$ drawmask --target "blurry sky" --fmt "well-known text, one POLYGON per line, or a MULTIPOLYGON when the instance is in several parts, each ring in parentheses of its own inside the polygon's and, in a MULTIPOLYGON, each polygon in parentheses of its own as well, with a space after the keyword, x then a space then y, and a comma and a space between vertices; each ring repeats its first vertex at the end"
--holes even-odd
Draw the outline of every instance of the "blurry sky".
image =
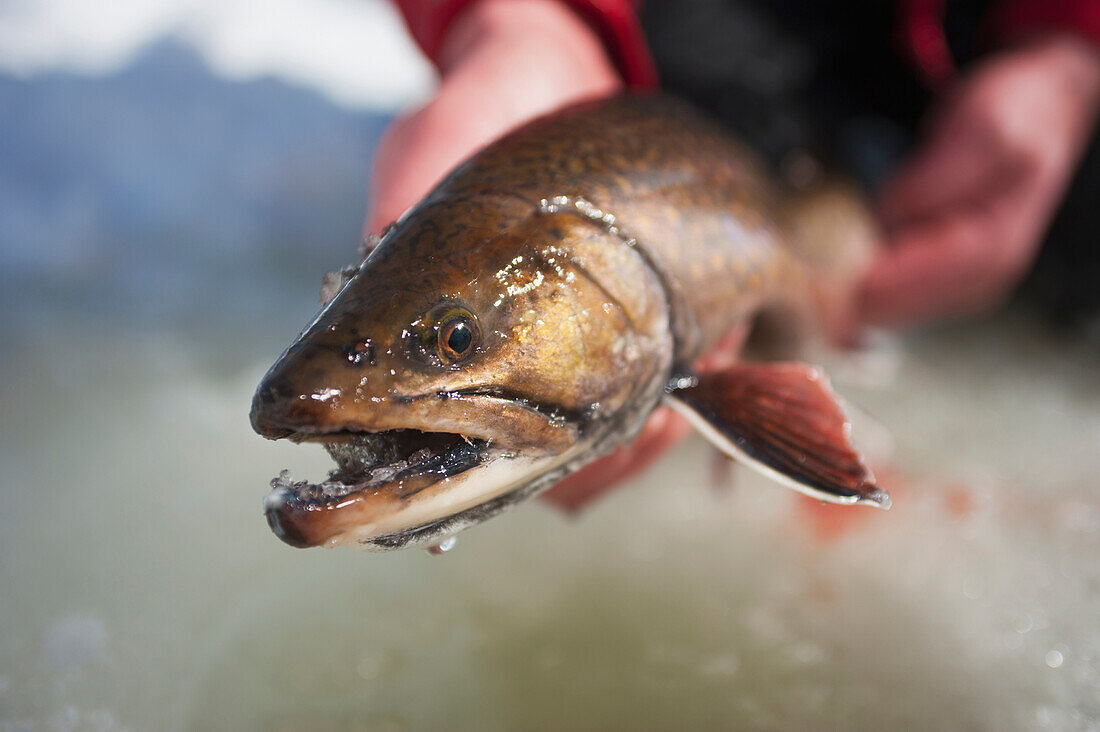
POLYGON ((0 0, 0 69, 25 77, 44 70, 65 70, 99 74, 115 72, 150 43, 171 36, 194 48, 217 74, 233 79, 272 76, 317 90, 337 102, 357 108, 386 109, 407 105, 424 96, 432 84, 432 72, 408 37, 394 9, 384 0, 114 0, 109 3, 90 3, 85 0, 0 0))

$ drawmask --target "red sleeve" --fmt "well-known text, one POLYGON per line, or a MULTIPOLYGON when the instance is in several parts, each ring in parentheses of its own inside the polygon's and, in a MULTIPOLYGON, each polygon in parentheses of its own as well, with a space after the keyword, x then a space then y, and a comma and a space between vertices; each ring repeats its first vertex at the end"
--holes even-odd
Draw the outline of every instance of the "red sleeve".
MULTIPOLYGON (((593 28, 602 40, 609 54, 628 86, 637 89, 655 89, 658 82, 655 66, 649 52, 635 11, 640 0, 560 0, 569 6, 593 28)), ((446 32, 459 13, 475 0, 393 0, 403 16, 413 38, 430 60, 438 65, 438 57, 446 32)))
POLYGON ((956 65, 948 44, 944 26, 946 9, 944 0, 899 0, 896 31, 901 51, 926 85, 932 89, 941 87, 954 79, 957 73, 956 65))
POLYGON ((985 32, 990 40, 1001 43, 1017 39, 1038 32, 1067 31, 1079 34, 1100 45, 1100 0, 1008 0, 995 6, 989 16, 985 32))
MULTIPOLYGON (((1039 32, 1062 31, 1077 33, 1100 44, 1100 0, 1006 0, 993 4, 976 39, 977 45, 986 47, 1000 45, 1039 32)), ((898 29, 902 50, 920 74, 927 85, 933 88, 941 87, 955 78, 957 71, 944 28, 946 0, 898 0, 898 29)))

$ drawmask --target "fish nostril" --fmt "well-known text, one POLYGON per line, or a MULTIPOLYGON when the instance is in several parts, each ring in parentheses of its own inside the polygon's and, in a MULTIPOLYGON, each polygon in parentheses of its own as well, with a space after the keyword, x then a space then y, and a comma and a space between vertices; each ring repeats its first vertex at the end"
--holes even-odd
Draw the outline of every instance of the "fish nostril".
POLYGON ((253 429, 259 434, 269 439, 280 439, 294 433, 301 418, 300 411, 300 400, 296 398, 300 386, 293 377, 293 369, 281 368, 277 363, 261 382, 254 395, 251 406, 250 419, 253 429))
POLYGON ((253 397, 250 413, 250 422, 255 432, 269 439, 279 439, 293 433, 290 429, 280 424, 276 414, 279 410, 276 407, 279 403, 277 390, 270 384, 262 384, 253 397))
POLYGON ((373 345, 370 339, 363 339, 345 347, 345 354, 350 365, 358 366, 371 366, 375 365, 375 354, 373 345))
POLYGON ((350 345, 341 345, 341 341, 317 343, 299 341, 292 345, 264 376, 253 397, 250 415, 251 425, 257 433, 269 439, 278 439, 313 430, 338 418, 340 399, 333 398, 340 394, 345 375, 338 372, 339 363, 343 361, 351 365, 374 365, 375 351, 369 339, 361 338, 350 345))

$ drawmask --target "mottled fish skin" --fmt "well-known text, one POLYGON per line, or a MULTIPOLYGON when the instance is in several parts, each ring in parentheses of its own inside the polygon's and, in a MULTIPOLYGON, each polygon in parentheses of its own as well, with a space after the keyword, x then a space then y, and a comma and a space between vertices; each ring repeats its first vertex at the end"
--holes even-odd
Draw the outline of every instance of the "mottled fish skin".
POLYGON ((284 539, 301 546, 339 542, 384 549, 433 541, 534 492, 633 437, 662 398, 670 377, 767 304, 811 298, 808 270, 792 249, 780 224, 779 197, 750 154, 694 108, 663 96, 625 96, 577 105, 532 122, 492 144, 457 168, 389 230, 338 294, 269 371, 255 396, 252 414, 253 427, 267 438, 322 439, 329 433, 396 430, 453 433, 487 444, 486 465, 500 472, 498 489, 455 501, 453 513, 429 519, 438 508, 423 508, 464 484, 465 476, 449 476, 410 495, 407 487, 374 487, 336 505, 306 505, 284 490, 268 504, 269 520, 284 539), (442 319, 454 308, 476 317, 480 338, 475 353, 460 363, 446 363, 432 353, 442 319), (517 484, 505 468, 518 458, 533 460, 530 474, 517 484))
POLYGON ((807 279, 800 259, 793 257, 779 224, 781 197, 751 152, 736 142, 723 128, 691 106, 665 95, 640 95, 583 103, 533 122, 491 145, 452 173, 432 193, 425 203, 502 192, 525 199, 530 206, 559 197, 567 202, 583 201, 613 218, 622 235, 638 242, 668 283, 677 313, 678 361, 686 362, 703 352, 767 300, 789 297, 807 279))

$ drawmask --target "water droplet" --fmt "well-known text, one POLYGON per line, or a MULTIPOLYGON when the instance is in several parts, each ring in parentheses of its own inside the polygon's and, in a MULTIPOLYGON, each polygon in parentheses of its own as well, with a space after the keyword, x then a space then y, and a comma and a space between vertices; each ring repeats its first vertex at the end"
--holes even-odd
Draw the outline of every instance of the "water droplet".
POLYGON ((440 555, 448 552, 453 549, 457 541, 457 537, 453 536, 452 535, 439 543, 428 548, 427 551, 433 555, 440 555))
POLYGON ((1046 665, 1053 669, 1059 668, 1063 663, 1064 660, 1063 655, 1060 651, 1052 649, 1046 653, 1045 658, 1046 665))

